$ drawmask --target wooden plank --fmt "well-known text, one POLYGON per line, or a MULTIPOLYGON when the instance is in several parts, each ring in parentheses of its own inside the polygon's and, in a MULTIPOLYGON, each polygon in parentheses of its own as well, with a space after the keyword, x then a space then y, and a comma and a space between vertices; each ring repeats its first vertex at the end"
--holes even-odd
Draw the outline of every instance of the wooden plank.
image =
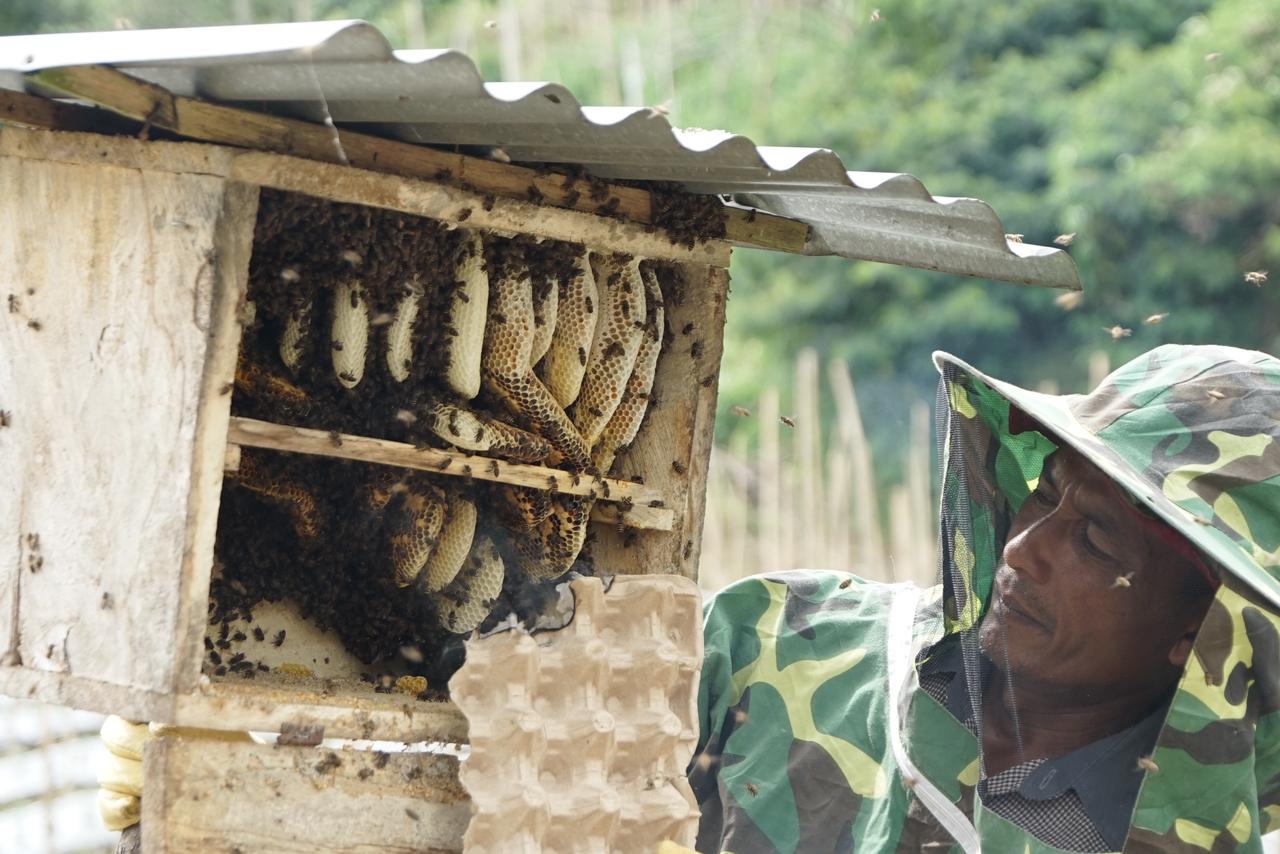
MULTIPOLYGON (((193 494, 206 485, 193 455, 206 376, 212 296, 221 286, 217 231, 227 200, 226 179, 48 162, 0 155, 0 291, 0 388, 12 423, 0 432, 0 465, 8 485, 0 512, 0 589, 6 590, 6 661, 155 694, 172 690, 187 626, 181 626, 181 573, 213 555, 187 539, 193 494)), ((223 450, 216 449, 219 473, 223 450)))
POLYGON ((662 494, 675 515, 675 526, 668 532, 641 531, 638 535, 611 525, 597 525, 593 554, 596 564, 602 571, 624 573, 677 573, 696 579, 707 471, 714 422, 714 408, 721 359, 728 279, 726 270, 687 264, 682 267, 684 282, 679 294, 666 294, 665 323, 673 338, 660 355, 655 376, 656 407, 651 408, 633 444, 620 455, 612 471, 620 478, 643 475, 644 486, 662 494))
POLYGON ((806 223, 770 214, 754 209, 726 208, 725 240, 735 245, 804 255, 811 227, 806 223))
MULTIPOLYGON (((343 129, 221 105, 179 95, 115 69, 100 66, 49 69, 29 75, 43 85, 88 100, 133 119, 193 139, 348 165, 368 170, 448 182, 476 191, 651 224, 653 220, 651 194, 643 189, 596 181, 458 154, 343 129)), ((803 254, 808 232, 807 224, 762 212, 726 209, 726 240, 741 245, 803 254)))
POLYGON ((425 753, 391 753, 222 741, 175 735, 152 739, 144 748, 144 792, 141 821, 143 849, 150 852, 232 851, 311 852, 457 852, 470 818, 470 804, 458 778, 458 761, 455 757, 425 753))
POLYGON ((205 682, 193 693, 174 697, 172 714, 165 718, 184 726, 230 730, 278 731, 288 724, 322 726, 327 737, 372 739, 409 742, 430 741, 461 743, 467 740, 467 721, 452 703, 421 700, 402 694, 377 694, 364 684, 348 693, 333 688, 334 680, 303 677, 272 681, 269 674, 258 679, 205 682))
POLYGON ((606 501, 632 504, 626 513, 626 522, 635 527, 670 530, 674 514, 669 508, 648 506, 654 501, 665 502, 665 496, 659 491, 627 481, 582 475, 575 484, 572 474, 562 470, 431 448, 419 448, 409 444, 320 430, 282 425, 240 417, 232 417, 227 436, 229 441, 243 446, 307 454, 404 467, 446 476, 470 478, 549 490, 554 481, 556 492, 593 497, 606 501))
POLYGON ((213 228, 213 246, 207 261, 211 269, 209 293, 197 297, 195 324, 207 334, 191 458, 190 495, 184 535, 185 546, 177 600, 177 630, 173 690, 180 692, 190 691, 199 679, 203 652, 203 626, 206 617, 218 513, 227 454, 226 440, 232 388, 241 339, 240 309, 246 296, 259 193, 258 187, 228 182, 213 228))
POLYGON ((87 131, 102 133, 135 133, 139 127, 138 123, 103 109, 61 102, 7 89, 0 89, 0 122, 21 124, 35 127, 58 130, 87 131))
POLYGON ((260 152, 248 152, 236 157, 233 174, 237 180, 338 201, 386 208, 506 234, 522 234, 600 247, 648 258, 728 266, 730 246, 722 241, 709 241, 689 247, 672 243, 663 233, 637 223, 469 191, 426 180, 414 180, 310 160, 260 152))

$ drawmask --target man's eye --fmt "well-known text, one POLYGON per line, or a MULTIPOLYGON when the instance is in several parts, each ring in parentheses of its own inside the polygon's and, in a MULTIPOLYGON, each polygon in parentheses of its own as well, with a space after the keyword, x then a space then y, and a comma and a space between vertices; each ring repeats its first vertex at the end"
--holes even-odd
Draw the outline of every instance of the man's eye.
POLYGON ((1051 506, 1055 504, 1056 500, 1040 490, 1039 488, 1031 493, 1030 497, 1038 503, 1047 506, 1051 506))
POLYGON ((1087 551, 1102 560, 1106 561, 1110 561, 1114 560, 1113 556, 1103 547, 1098 545, 1091 535, 1092 528, 1086 524, 1082 532, 1080 537, 1087 551))

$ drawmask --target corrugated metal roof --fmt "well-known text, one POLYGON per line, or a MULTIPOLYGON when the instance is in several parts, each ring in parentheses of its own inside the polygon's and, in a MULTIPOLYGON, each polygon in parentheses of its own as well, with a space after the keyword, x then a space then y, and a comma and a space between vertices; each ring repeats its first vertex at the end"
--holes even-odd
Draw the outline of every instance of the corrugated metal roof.
POLYGON ((723 131, 672 128, 665 116, 648 108, 583 106, 566 87, 546 82, 485 82, 471 58, 452 50, 395 51, 377 28, 358 21, 0 37, 0 88, 35 90, 23 74, 48 68, 108 64, 181 94, 316 121, 327 121, 414 143, 500 148, 514 162, 579 164, 601 178, 676 182, 692 193, 714 194, 811 225, 806 253, 877 261, 1024 284, 1079 289, 1075 264, 1063 250, 1006 240, 1004 226, 989 205, 974 199, 936 197, 912 175, 847 171, 839 157, 829 149, 759 146, 747 137, 723 131))

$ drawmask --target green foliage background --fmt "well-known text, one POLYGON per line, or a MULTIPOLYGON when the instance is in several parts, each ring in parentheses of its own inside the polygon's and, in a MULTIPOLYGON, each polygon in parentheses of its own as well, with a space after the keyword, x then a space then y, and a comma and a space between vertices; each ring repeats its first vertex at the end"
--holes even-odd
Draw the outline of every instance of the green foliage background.
MULTIPOLYGON (((806 345, 850 363, 885 477, 893 477, 894 444, 904 431, 909 400, 932 394, 931 349, 949 349, 992 373, 1030 386, 1049 379, 1065 390, 1082 390, 1089 353, 1105 349, 1114 365, 1161 342, 1213 342, 1280 351, 1279 282, 1256 287, 1243 282, 1245 271, 1280 268, 1280 5, 1273 0, 1010 0, 879 0, 879 8, 849 0, 602 0, 556 3, 551 0, 209 0, 195 5, 156 0, 10 0, 0 7, 0 33, 358 17, 373 21, 400 47, 459 47, 473 56, 490 79, 558 79, 589 103, 666 104, 676 125, 731 129, 764 144, 830 147, 857 170, 911 172, 938 195, 975 196, 992 204, 1009 230, 1041 245, 1068 231, 1088 295, 1078 310, 1063 311, 1049 292, 866 263, 737 252, 721 407, 751 404, 763 383, 787 386, 793 352, 806 345), (1105 327, 1131 328, 1132 336, 1113 341, 1105 327), (1159 325, 1143 325, 1144 317, 1169 313, 1159 325)), ((721 433, 752 429, 750 420, 721 418, 721 433)))

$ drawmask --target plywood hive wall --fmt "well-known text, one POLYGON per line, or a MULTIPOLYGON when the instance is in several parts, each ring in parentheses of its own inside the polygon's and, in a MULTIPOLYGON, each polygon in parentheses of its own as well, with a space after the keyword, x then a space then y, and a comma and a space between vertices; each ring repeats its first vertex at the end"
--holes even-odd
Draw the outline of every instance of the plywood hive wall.
MULTIPOLYGON (((414 668, 358 661, 332 631, 321 631, 287 600, 255 606, 252 621, 207 623, 224 475, 251 455, 287 452, 360 459, 433 474, 445 459, 474 478, 528 484, 556 476, 558 490, 641 498, 596 505, 592 559, 600 573, 696 575, 727 286, 728 247, 714 240, 680 245, 658 230, 600 216, 478 194, 444 182, 412 180, 259 152, 4 127, 0 132, 0 291, 0 468, 13 474, 13 487, 0 492, 0 692, 185 726, 272 731, 321 726, 326 737, 465 742, 467 720, 441 693, 384 692, 377 676, 394 677, 414 668), (447 230, 461 226, 497 240, 531 239, 645 258, 679 274, 681 298, 666 300, 666 339, 653 385, 660 401, 606 479, 527 465, 467 459, 459 451, 346 432, 335 440, 319 422, 309 430, 232 416, 250 267, 262 188, 425 218, 447 230), (238 654, 254 662, 248 679, 225 663, 238 654)), ((315 767, 314 748, 248 745, 200 750, 169 740, 154 750, 157 779, 222 751, 224 763, 248 763, 265 777, 315 767)), ((350 792, 387 782, 350 762, 338 775, 350 792)), ((450 814, 448 760, 433 758, 440 809, 450 814)), ((184 851, 178 830, 156 842, 184 851)), ((155 801, 155 815, 168 815, 171 804, 155 801)), ((448 833, 429 847, 451 850, 448 833)))

